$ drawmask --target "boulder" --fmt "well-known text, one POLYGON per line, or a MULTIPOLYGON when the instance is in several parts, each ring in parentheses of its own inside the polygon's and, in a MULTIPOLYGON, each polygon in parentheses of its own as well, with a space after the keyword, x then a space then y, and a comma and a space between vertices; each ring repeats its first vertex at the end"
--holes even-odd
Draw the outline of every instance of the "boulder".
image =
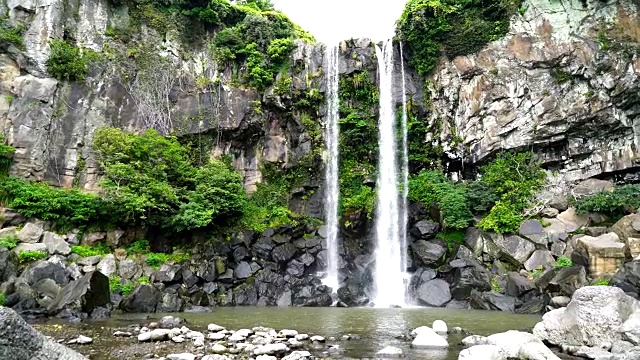
POLYGON ((490 275, 487 269, 478 264, 471 266, 456 269, 455 271, 453 280, 451 286, 451 294, 454 299, 467 299, 474 288, 481 291, 487 291, 491 289, 491 282, 490 275))
POLYGON ((387 346, 381 350, 376 353, 376 358, 379 359, 399 359, 404 357, 402 349, 395 347, 391 346, 387 346))
POLYGON ((446 323, 442 320, 435 320, 432 325, 432 328, 436 333, 441 334, 447 334, 448 332, 448 327, 446 323))
POLYGON ((277 262, 286 262, 290 260, 295 256, 297 249, 292 243, 286 243, 276 247, 273 251, 271 255, 273 260, 277 262))
POLYGON ((495 310, 509 312, 515 312, 515 298, 510 296, 498 293, 494 291, 482 293, 474 289, 470 295, 470 303, 472 308, 476 309, 491 310, 495 310))
POLYGON ((166 292, 163 293, 159 302, 156 309, 157 312, 171 313, 172 312, 180 312, 184 310, 185 301, 176 293, 172 293, 166 292))
POLYGON ((6 249, 0 247, 0 284, 5 281, 9 279, 13 276, 17 276, 18 266, 18 261, 16 255, 12 252, 6 249))
POLYGON ((448 283, 441 279, 434 279, 424 283, 420 285, 416 291, 418 300, 422 303, 428 306, 432 306, 439 307, 444 305, 451 300, 451 295, 448 283))
POLYGON ((624 290, 626 293, 631 294, 638 299, 638 293, 640 290, 640 260, 635 260, 624 264, 616 273, 611 280, 611 285, 618 287, 624 290))
MULTIPOLYGON (((12 238, 17 237, 18 230, 16 226, 12 226, 8 227, 2 228, 0 230, 0 238, 12 238)), ((0 227, 1 225, 1 220, 0 222, 0 227)))
POLYGON ((616 234, 622 242, 626 244, 630 255, 634 259, 640 256, 640 214, 633 214, 623 217, 612 226, 611 226, 610 230, 616 234))
POLYGON ((38 243, 40 240, 44 232, 42 226, 35 224, 31 222, 27 222, 24 226, 18 233, 17 236, 20 242, 27 243, 38 243))
POLYGON ((441 349, 448 348, 449 345, 446 339, 439 335, 429 327, 424 326, 418 328, 413 331, 416 335, 415 339, 412 341, 411 346, 416 349, 441 349))
POLYGON ((530 240, 535 243, 546 246, 548 242, 548 235, 545 231, 544 228, 539 220, 531 219, 533 220, 526 220, 522 222, 519 228, 519 235, 525 238, 530 240))
POLYGON ((69 245, 62 236, 56 234, 51 232, 45 232, 42 238, 44 244, 47 248, 50 255, 58 254, 63 255, 68 255, 71 253, 71 249, 69 245))
POLYGON ((83 245, 93 246, 100 242, 104 241, 106 237, 106 232, 93 232, 89 233, 85 233, 82 238, 81 243, 83 245))
POLYGON ((565 225, 566 232, 570 233, 588 225, 589 223, 589 217, 586 215, 580 215, 576 214, 575 209, 571 207, 566 210, 558 215, 557 218, 559 220, 565 225))
POLYGON ((120 307, 124 312, 141 313, 151 313, 155 312, 161 297, 160 292, 154 287, 150 285, 139 285, 135 290, 120 303, 120 307))
POLYGON ((110 302, 109 279, 103 274, 99 272, 93 272, 84 275, 79 279, 71 282, 60 290, 59 294, 55 299, 46 309, 51 313, 56 313, 68 306, 77 306, 85 313, 91 314, 95 308, 107 306, 110 302))
POLYGON ((469 348, 462 350, 458 356, 458 360, 505 360, 505 357, 502 353, 499 347, 494 345, 476 345, 469 348))
POLYGON ((502 236, 496 237, 495 242, 496 245, 506 259, 507 260, 517 266, 521 266, 531 255, 535 249, 535 245, 531 242, 517 235, 512 235, 508 236, 502 236))
POLYGON ((434 238, 438 231, 439 227, 437 224, 428 220, 421 220, 416 223, 411 229, 410 233, 416 238, 426 240, 434 238))
POLYGON ((531 290, 535 289, 535 285, 527 278, 515 272, 511 272, 507 274, 507 279, 505 289, 505 293, 510 296, 514 297, 518 297, 523 294, 531 290))
POLYGON ((116 267, 116 262, 115 258, 113 254, 109 254, 105 256, 104 256, 100 262, 96 265, 96 270, 97 270, 106 276, 109 277, 116 273, 117 268, 116 267))
POLYGON ((119 262, 118 271, 119 276, 123 279, 128 280, 132 279, 141 272, 141 270, 134 260, 130 259, 125 259, 119 262))
POLYGON ((609 181, 592 178, 579 182, 571 191, 571 194, 576 198, 580 198, 600 192, 605 191, 613 191, 616 187, 609 181))
POLYGON ((627 295, 620 288, 604 286, 585 286, 575 291, 572 298, 567 307, 553 310, 545 314, 542 320, 534 327, 533 332, 537 337, 553 345, 581 346, 585 345, 593 347, 609 348, 613 342, 623 340, 623 335, 620 331, 621 327, 640 306, 638 301, 627 295))
POLYGON ((290 261, 286 269, 286 273, 292 276, 296 277, 300 277, 304 276, 305 267, 304 263, 294 259, 295 260, 290 261))
POLYGON ((436 263, 443 257, 447 250, 442 246, 436 243, 423 240, 419 240, 411 243, 411 248, 415 256, 422 264, 426 265, 430 265, 436 263))
POLYGON ((24 251, 32 252, 36 251, 43 252, 47 252, 47 247, 45 244, 41 243, 19 243, 16 247, 11 250, 17 255, 24 251))
POLYGON ((61 265, 46 261, 47 260, 40 260, 29 265, 29 266, 22 274, 21 276, 30 286, 42 279, 47 278, 53 279, 58 285, 63 286, 68 285, 68 279, 65 270, 61 265))
POLYGON ((593 277, 597 277, 605 275, 613 275, 624 262, 625 258, 625 244, 619 241, 617 233, 608 233, 598 237, 584 236, 578 239, 575 251, 576 253, 572 258, 582 255, 588 263, 589 274, 593 277))
POLYGON ((249 263, 245 261, 241 261, 236 267, 233 272, 234 276, 238 279, 245 279, 250 277, 253 273, 251 267, 249 263))
POLYGON ((548 269, 553 268, 556 261, 554 258, 552 253, 548 250, 535 250, 529 258, 524 264, 525 270, 531 271, 537 269, 548 269))
POLYGON ((539 278, 535 281, 536 285, 545 291, 551 293, 559 293, 563 295, 570 296, 578 289, 586 285, 587 285, 586 271, 583 266, 577 265, 572 267, 560 268, 555 268, 546 272, 539 278))
POLYGON ((60 360, 86 360, 87 358, 72 350, 42 335, 30 326, 14 311, 9 308, 0 306, 0 337, 1 341, 0 350, 0 359, 23 360, 57 359, 60 360))
POLYGON ((163 264, 156 272, 154 275, 155 282, 175 282, 180 281, 182 277, 181 266, 176 264, 163 264))
POLYGON ((94 255, 96 256, 92 256, 80 258, 76 260, 76 263, 82 266, 92 266, 98 264, 102 258, 102 255, 94 255))

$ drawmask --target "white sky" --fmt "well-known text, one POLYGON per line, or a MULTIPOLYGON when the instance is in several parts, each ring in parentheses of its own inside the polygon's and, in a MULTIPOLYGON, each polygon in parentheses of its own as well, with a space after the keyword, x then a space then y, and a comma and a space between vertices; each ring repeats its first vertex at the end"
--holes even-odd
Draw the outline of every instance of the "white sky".
POLYGON ((376 41, 381 41, 392 37, 394 33, 395 21, 400 17, 407 0, 272 0, 275 8, 286 14, 290 19, 315 36, 319 42, 336 42, 352 38, 369 38, 376 41))

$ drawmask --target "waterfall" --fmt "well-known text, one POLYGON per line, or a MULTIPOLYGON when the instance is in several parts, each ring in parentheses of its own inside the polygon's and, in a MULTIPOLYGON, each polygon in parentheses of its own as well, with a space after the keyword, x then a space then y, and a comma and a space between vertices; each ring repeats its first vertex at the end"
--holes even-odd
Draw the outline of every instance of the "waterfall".
POLYGON ((327 230, 327 274, 322 283, 332 288, 334 292, 337 291, 339 285, 338 270, 339 266, 338 243, 338 233, 339 229, 338 218, 339 187, 338 174, 338 162, 339 152, 338 147, 339 125, 339 98, 338 94, 339 86, 339 47, 336 45, 326 47, 327 69, 327 117, 325 128, 325 139, 327 155, 325 197, 325 218, 327 230))
POLYGON ((402 165, 403 189, 401 207, 401 212, 402 216, 400 226, 400 234, 401 256, 402 272, 406 271, 408 263, 407 258, 408 257, 407 246, 408 202, 407 202, 409 187, 408 181, 409 175, 408 146, 408 131, 407 122, 408 118, 407 109, 406 86, 403 51, 402 47, 402 43, 399 43, 402 84, 402 116, 401 120, 402 136, 402 165))
POLYGON ((393 91, 393 40, 388 40, 383 43, 382 50, 377 44, 375 48, 378 62, 379 80, 379 160, 377 186, 376 228, 376 242, 374 284, 374 304, 378 307, 384 307, 405 305, 405 298, 404 273, 402 256, 401 241, 399 232, 400 221, 398 187, 398 176, 396 156, 397 152, 396 141, 396 122, 394 110, 393 91))

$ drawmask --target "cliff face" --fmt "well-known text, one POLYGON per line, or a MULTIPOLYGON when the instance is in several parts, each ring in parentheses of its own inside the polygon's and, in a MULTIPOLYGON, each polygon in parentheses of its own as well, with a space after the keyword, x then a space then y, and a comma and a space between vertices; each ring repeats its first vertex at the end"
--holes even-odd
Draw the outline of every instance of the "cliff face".
POLYGON ((434 75, 429 87, 433 103, 429 122, 443 124, 441 133, 432 134, 435 139, 455 135, 463 141, 449 151, 451 155, 468 165, 478 164, 501 149, 533 149, 551 169, 557 170, 561 180, 568 182, 617 172, 628 173, 637 170, 640 133, 640 56, 640 20, 637 1, 560 1, 530 0, 523 5, 524 14, 514 16, 508 36, 489 44, 479 53, 442 62, 434 75))

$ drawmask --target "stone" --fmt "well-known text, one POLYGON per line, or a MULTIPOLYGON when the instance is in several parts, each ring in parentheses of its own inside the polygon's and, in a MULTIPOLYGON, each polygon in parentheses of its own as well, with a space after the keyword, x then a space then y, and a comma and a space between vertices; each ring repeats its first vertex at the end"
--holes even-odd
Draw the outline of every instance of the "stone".
POLYGON ((17 234, 18 240, 25 243, 38 243, 40 240, 44 232, 44 230, 42 227, 31 222, 27 222, 24 226, 17 234))
POLYGON ((531 242, 517 235, 512 235, 508 236, 500 236, 495 239, 495 244, 499 249, 508 261, 512 262, 515 266, 520 266, 528 259, 535 249, 535 245, 531 242))
POLYGON ((208 331, 213 332, 218 332, 226 330, 226 328, 222 326, 215 324, 208 324, 207 329, 208 331))
POLYGON ((290 261, 288 265, 287 264, 286 272, 287 274, 296 277, 300 277, 304 276, 305 267, 303 263, 299 261, 294 259, 295 260, 290 261))
POLYGON ((140 285, 135 288, 133 292, 120 303, 120 308, 126 312, 139 313, 151 313, 155 312, 161 297, 160 292, 154 287, 150 285, 140 285))
POLYGON ((81 243, 82 245, 93 246, 94 246, 100 242, 104 241, 106 237, 106 232, 92 232, 90 233, 85 233, 82 238, 81 243))
MULTIPOLYGON (((540 211, 540 216, 547 218, 554 218, 559 214, 559 210, 555 208, 551 207, 547 207, 540 211)), ((566 208, 562 210, 566 210, 566 208)))
POLYGON ((276 247, 271 254, 273 260, 277 262, 286 262, 290 260, 296 255, 297 249, 292 243, 286 243, 276 247))
POLYGON ((580 288, 587 285, 587 281, 585 267, 578 265, 576 266, 552 269, 546 272, 539 278, 535 282, 537 286, 549 293, 557 293, 568 296, 572 296, 576 289, 580 288))
POLYGON ((575 251, 583 253, 588 262, 589 274, 593 277, 608 275, 612 276, 623 263, 625 258, 625 244, 619 241, 618 235, 614 233, 608 233, 598 237, 584 236, 577 240, 577 247, 575 251))
POLYGON ((113 334, 113 336, 118 337, 130 337, 134 335, 130 332, 120 331, 115 331, 113 334))
POLYGON ((436 333, 441 334, 446 334, 448 333, 448 329, 447 325, 444 321, 440 320, 435 320, 432 325, 432 328, 436 333))
POLYGON ((472 308, 476 309, 491 310, 495 310, 509 312, 515 312, 515 299, 514 297, 498 293, 493 291, 489 292, 484 292, 482 293, 476 290, 472 290, 470 297, 470 304, 472 308))
POLYGON ((579 182, 571 191, 572 195, 577 198, 586 197, 584 196, 592 195, 599 192, 606 191, 613 191, 616 187, 609 181, 601 180, 592 178, 579 182))
POLYGON ((524 264, 525 270, 532 271, 538 269, 548 269, 553 268, 556 262, 554 258, 552 253, 548 250, 535 250, 530 257, 524 264))
POLYGON ((416 223, 412 228, 410 232, 415 238, 426 240, 433 239, 438 231, 439 227, 438 225, 428 220, 421 220, 416 223))
POLYGON ((53 279, 45 278, 40 280, 32 287, 38 294, 47 296, 54 299, 59 295, 61 288, 53 279))
POLYGON ((456 269, 450 290, 453 298, 456 299, 467 299, 474 288, 481 291, 487 291, 491 289, 491 282, 490 275, 487 269, 477 264, 477 265, 456 269))
POLYGON ((215 341, 223 340, 227 335, 225 333, 221 332, 217 332, 215 333, 210 333, 207 335, 207 339, 215 341))
POLYGON ((510 272, 507 276, 505 291, 506 295, 514 297, 518 297, 523 294, 534 289, 535 289, 535 285, 527 278, 519 274, 514 272, 510 272))
POLYGON ((282 360, 309 360, 313 359, 313 358, 310 352, 306 351, 295 351, 290 354, 282 358, 282 360))
POLYGON ((620 329, 624 336, 624 339, 637 346, 640 345, 640 309, 637 309, 625 320, 620 329))
POLYGON ((17 255, 24 251, 27 252, 47 252, 47 247, 45 244, 41 243, 19 243, 16 247, 11 250, 17 255))
POLYGON ((521 223, 519 229, 519 235, 533 242, 541 245, 546 246, 548 242, 548 236, 539 220, 531 219, 533 220, 526 220, 521 223))
POLYGON ((178 295, 180 294, 174 293, 164 292, 161 296, 161 298, 157 306, 156 311, 159 312, 180 312, 184 310, 185 303, 183 299, 178 295))
POLYGON ((257 356, 262 355, 282 355, 289 350, 286 344, 282 343, 272 343, 270 344, 266 344, 258 347, 254 350, 253 354, 257 356))
POLYGON ((445 248, 438 244, 433 242, 428 242, 424 240, 419 240, 411 243, 411 248, 417 259, 424 265, 429 265, 433 264, 437 262, 443 257, 446 252, 445 248))
POLYGON ((134 278, 141 270, 134 260, 130 259, 124 259, 119 262, 118 267, 118 273, 121 278, 126 280, 130 280, 134 278))
POLYGON ((93 343, 93 339, 89 337, 81 335, 78 336, 78 337, 69 341, 68 344, 76 344, 80 345, 89 344, 93 343))
POLYGON ((376 358, 381 359, 396 359, 403 358, 404 356, 402 349, 395 347, 391 346, 387 346, 381 350, 376 353, 376 358))
POLYGON ((567 296, 556 296, 552 298, 551 299, 551 304, 556 307, 566 307, 569 303, 571 300, 571 298, 567 296))
POLYGON ((160 282, 176 282, 182 280, 182 269, 180 265, 174 264, 164 264, 155 272, 154 277, 155 281, 160 282))
POLYGON ((142 333, 138 335, 138 342, 155 341, 162 341, 169 340, 169 336, 171 332, 169 329, 155 329, 148 332, 142 333))
POLYGON ((282 337, 291 338, 296 337, 294 336, 298 335, 298 331, 289 329, 281 329, 278 335, 282 337))
POLYGON ((166 328, 168 329, 175 328, 184 323, 183 319, 179 317, 169 316, 165 316, 161 318, 159 322, 159 326, 162 328, 166 328))
POLYGON ((224 354, 228 352, 228 348, 221 344, 215 344, 211 347, 211 351, 216 354, 224 354))
POLYGON ((126 243, 122 240, 126 240, 125 233, 122 229, 113 229, 115 230, 111 230, 106 233, 106 242, 110 247, 115 248, 126 245, 126 243))
POLYGON ((92 266, 98 264, 102 258, 102 255, 97 255, 93 256, 80 258, 76 260, 76 263, 82 266, 92 266))
POLYGON ((588 225, 589 223, 589 217, 586 215, 580 215, 576 214, 575 209, 571 207, 566 210, 558 215, 557 218, 559 220, 565 225, 566 232, 570 233, 588 225))
POLYGON ((310 340, 312 341, 310 342, 324 343, 326 341, 324 337, 317 335, 313 335, 315 336, 311 336, 310 340))
POLYGON ((245 279, 251 276, 252 274, 251 266, 248 262, 242 261, 236 267, 233 272, 235 277, 239 279, 245 279))
POLYGON ((624 264, 615 274, 611 280, 611 285, 618 287, 622 289, 627 293, 634 294, 637 299, 637 295, 640 288, 640 260, 634 260, 624 264))
POLYGON ((627 245, 627 248, 631 257, 635 259, 640 256, 640 214, 632 214, 623 217, 614 224, 609 230, 614 233, 619 237, 620 241, 627 245))
POLYGON ((448 341, 428 327, 421 327, 413 331, 416 333, 416 338, 412 341, 411 346, 416 349, 443 349, 449 347, 448 341))
POLYGON ((116 273, 117 267, 115 258, 113 254, 106 254, 102 259, 96 266, 96 269, 106 276, 109 277, 116 273))
POLYGON ((65 270, 61 265, 52 263, 45 260, 40 260, 29 265, 26 270, 24 270, 21 276, 29 285, 33 285, 40 280, 45 278, 49 278, 55 281, 57 285, 64 286, 68 284, 68 279, 65 270))
POLYGON ((14 311, 9 308, 0 306, 0 339, 2 339, 2 345, 0 348, 0 358, 4 359, 21 360, 44 359, 77 360, 86 360, 87 358, 72 350, 42 335, 30 326, 14 311))
POLYGON ((13 226, 9 226, 11 227, 7 227, 0 229, 0 238, 12 238, 17 237, 18 230, 17 227, 13 226))
POLYGON ((63 255, 68 255, 71 253, 71 249, 69 245, 62 236, 47 231, 43 233, 43 238, 42 236, 43 243, 46 247, 50 255, 58 254, 63 255))
POLYGON ((166 360, 194 360, 196 359, 196 355, 189 353, 180 353, 176 354, 170 354, 166 356, 166 360))
POLYGON ((298 341, 305 341, 309 340, 309 335, 307 334, 301 333, 297 335, 296 334, 295 339, 298 341))
POLYGON ((505 357, 502 353, 499 347, 494 345, 476 345, 467 349, 463 349, 458 356, 458 360, 505 360, 505 357))
POLYGON ((550 249, 553 256, 558 257, 564 255, 567 248, 567 244, 561 241, 557 240, 551 243, 551 245, 550 249))
POLYGON ((288 307, 292 305, 292 293, 290 290, 286 290, 288 291, 283 292, 281 296, 278 298, 277 302, 277 306, 280 307, 288 307))
POLYGON ((58 295, 54 300, 46 309, 51 313, 57 313, 65 307, 72 304, 81 304, 81 311, 87 313, 92 313, 96 308, 108 306, 111 302, 109 287, 109 279, 103 274, 99 272, 94 272, 86 274, 80 278, 69 283, 60 290, 58 295))
POLYGON ((439 307, 445 305, 452 298, 450 293, 449 284, 445 281, 441 279, 434 279, 421 284, 420 286, 416 291, 418 299, 420 302, 428 306, 432 306, 439 307))
POLYGON ((171 341, 175 343, 183 343, 187 340, 181 335, 176 335, 178 336, 173 336, 171 337, 171 341))
POLYGON ((619 288, 604 286, 585 286, 575 291, 571 300, 567 307, 553 310, 545 314, 542 319, 533 329, 533 334, 539 338, 553 345, 582 346, 609 348, 614 341, 623 340, 620 330, 622 325, 629 319, 630 315, 640 308, 638 301, 627 295, 619 288))

